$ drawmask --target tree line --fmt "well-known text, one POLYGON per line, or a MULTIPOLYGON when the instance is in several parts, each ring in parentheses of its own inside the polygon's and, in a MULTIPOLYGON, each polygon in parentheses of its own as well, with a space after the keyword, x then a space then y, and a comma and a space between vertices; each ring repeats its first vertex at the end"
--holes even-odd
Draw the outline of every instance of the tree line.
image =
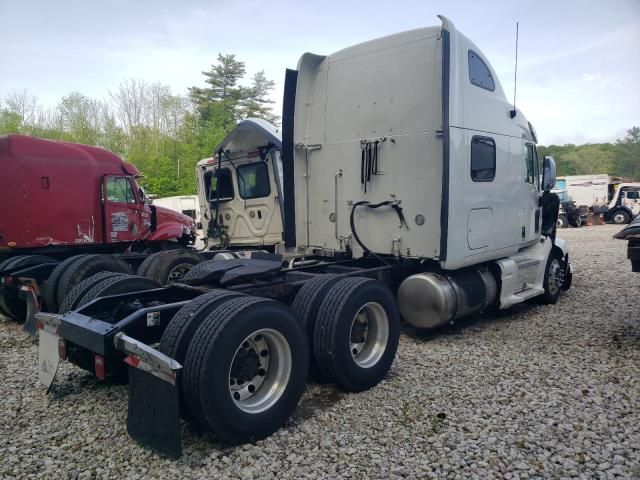
POLYGON ((607 174, 636 180, 640 180, 640 128, 635 126, 627 130, 626 135, 612 143, 598 143, 579 145, 568 144, 538 147, 539 155, 551 155, 556 160, 558 175, 607 174))
POLYGON ((25 90, 13 90, 0 99, 0 133, 19 133, 44 138, 100 146, 117 154, 136 166, 144 176, 140 181, 148 192, 161 197, 196 193, 195 165, 200 160, 213 155, 215 147, 241 118, 258 117, 277 123, 279 119, 272 110, 273 101, 268 98, 275 84, 261 71, 247 79, 245 63, 237 59, 235 55, 219 54, 216 63, 203 73, 205 85, 191 87, 186 94, 175 94, 167 84, 151 83, 141 79, 128 79, 109 92, 107 99, 94 99, 76 91, 63 97, 55 107, 47 108, 40 105, 36 96, 25 90))
MULTIPOLYGON (((13 90, 0 99, 0 133, 19 133, 45 138, 101 146, 135 164, 144 176, 141 182, 148 192, 161 197, 196 193, 195 166, 198 161, 212 155, 217 144, 244 117, 258 117, 277 123, 279 119, 272 109, 273 102, 269 97, 275 84, 261 71, 247 79, 245 63, 230 54, 219 54, 216 61, 208 71, 202 72, 204 79, 203 86, 193 86, 184 94, 175 94, 168 85, 129 78, 109 92, 107 99, 94 99, 77 92, 68 93, 53 109, 39 106, 37 97, 25 90, 13 90)), ((558 175, 591 174, 604 173, 640 180, 640 127, 632 127, 625 136, 614 143, 539 146, 540 155, 553 155, 558 165, 558 175)))

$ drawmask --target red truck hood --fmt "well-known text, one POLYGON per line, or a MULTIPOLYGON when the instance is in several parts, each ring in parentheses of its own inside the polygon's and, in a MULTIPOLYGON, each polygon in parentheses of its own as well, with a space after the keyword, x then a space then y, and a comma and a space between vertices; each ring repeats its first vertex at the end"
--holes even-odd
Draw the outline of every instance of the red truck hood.
POLYGON ((181 224, 190 229, 195 229, 195 224, 194 220, 190 217, 181 213, 175 211, 161 206, 155 206, 156 212, 156 224, 159 226, 165 223, 177 223, 181 224))

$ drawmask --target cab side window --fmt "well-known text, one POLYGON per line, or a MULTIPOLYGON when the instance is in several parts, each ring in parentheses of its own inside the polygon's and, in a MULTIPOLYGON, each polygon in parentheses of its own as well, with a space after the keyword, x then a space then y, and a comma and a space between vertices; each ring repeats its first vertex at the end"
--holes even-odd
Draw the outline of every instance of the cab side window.
POLYGON ((537 157, 536 153, 535 146, 531 144, 525 144, 523 153, 524 159, 524 181, 533 185, 537 185, 537 176, 536 172, 537 162, 537 157))
POLYGON ((106 185, 107 195, 107 200, 116 203, 122 203, 135 204, 136 200, 134 192, 129 179, 125 177, 108 177, 106 185))
POLYGON ((204 174, 205 191, 210 202, 211 201, 215 201, 218 197, 217 189, 219 184, 219 196, 220 200, 229 200, 234 198, 234 191, 231 171, 227 168, 221 168, 216 177, 216 171, 209 171, 204 174))
POLYGON ((237 167, 238 189, 241 198, 246 199, 262 198, 270 195, 270 180, 266 163, 260 162, 257 163, 247 164, 237 167))
POLYGON ((637 200, 640 199, 640 192, 638 191, 627 191, 626 194, 626 198, 629 199, 637 200))

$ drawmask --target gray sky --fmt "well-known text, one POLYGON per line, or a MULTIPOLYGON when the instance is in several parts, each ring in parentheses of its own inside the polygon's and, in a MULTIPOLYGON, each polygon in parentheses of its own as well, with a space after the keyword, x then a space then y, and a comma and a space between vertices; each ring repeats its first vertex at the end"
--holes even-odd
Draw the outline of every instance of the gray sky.
POLYGON ((640 0, 578 1, 521 0, 513 1, 343 1, 325 0, 321 2, 244 0, 240 3, 227 0, 139 1, 0 0, 0 98, 13 89, 27 89, 38 97, 42 105, 54 106, 62 96, 74 90, 95 98, 103 98, 125 78, 133 77, 170 84, 175 93, 186 94, 187 87, 204 83, 201 70, 208 70, 219 52, 236 54, 245 63, 250 74, 262 69, 277 83, 273 97, 280 112, 284 68, 295 68, 300 55, 308 50, 323 55, 365 40, 421 26, 440 25, 436 15, 443 14, 477 44, 495 68, 508 98, 512 97, 516 21, 520 22, 518 85, 518 105, 537 128, 540 144, 610 141, 624 135, 625 130, 640 123, 640 0))

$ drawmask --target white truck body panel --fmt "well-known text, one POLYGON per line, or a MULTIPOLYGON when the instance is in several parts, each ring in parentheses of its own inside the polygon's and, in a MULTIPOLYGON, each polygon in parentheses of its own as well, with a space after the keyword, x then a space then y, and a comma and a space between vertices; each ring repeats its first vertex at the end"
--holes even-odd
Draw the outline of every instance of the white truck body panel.
POLYGON ((576 206, 585 206, 589 207, 594 206, 604 206, 608 204, 610 177, 605 174, 597 174, 593 175, 581 175, 558 177, 565 180, 565 187, 571 200, 575 202, 576 206))
POLYGON ((533 129, 521 112, 510 118, 511 109, 494 72, 478 48, 443 18, 444 27, 428 27, 369 41, 327 56, 304 54, 299 61, 295 104, 294 143, 296 240, 299 246, 336 250, 350 246, 356 257, 364 253, 351 236, 349 217, 354 202, 399 201, 409 228, 401 225, 397 213, 391 208, 378 209, 358 208, 355 215, 355 224, 358 235, 372 252, 384 254, 392 253, 439 261, 444 269, 453 269, 511 255, 539 240, 538 158, 526 183, 525 161, 527 144, 534 145, 533 129), (487 137, 495 143, 495 178, 491 181, 474 181, 471 177, 471 144, 474 137, 487 137), (365 193, 361 180, 361 140, 386 137, 378 146, 379 174, 372 177, 365 193), (470 54, 482 59, 494 82, 493 91, 471 84, 470 54), (416 220, 419 215, 425 218, 421 226, 416 220))

